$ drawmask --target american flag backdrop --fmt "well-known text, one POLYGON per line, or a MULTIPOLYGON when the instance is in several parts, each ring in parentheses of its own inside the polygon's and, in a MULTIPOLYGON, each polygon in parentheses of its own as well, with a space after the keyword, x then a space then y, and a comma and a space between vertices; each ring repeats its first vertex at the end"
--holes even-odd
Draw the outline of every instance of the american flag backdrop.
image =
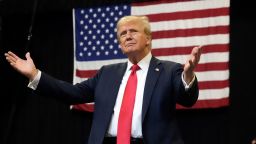
MULTIPOLYGON (((193 47, 200 45, 204 46, 200 61, 195 71, 199 82, 199 101, 191 108, 214 108, 228 106, 229 102, 229 14, 230 0, 192 0, 188 1, 180 0, 161 0, 157 1, 138 3, 112 5, 80 9, 73 9, 74 43, 74 73, 73 82, 74 84, 93 76, 102 65, 127 61, 121 51, 116 38, 116 23, 121 16, 130 15, 144 15, 148 16, 151 24, 152 35, 153 39, 152 44, 152 54, 160 59, 174 61, 183 64, 185 63, 193 47)), ((93 111, 93 103, 72 106, 72 108, 89 111, 93 111)), ((177 105, 177 109, 183 109, 181 105, 177 105)))

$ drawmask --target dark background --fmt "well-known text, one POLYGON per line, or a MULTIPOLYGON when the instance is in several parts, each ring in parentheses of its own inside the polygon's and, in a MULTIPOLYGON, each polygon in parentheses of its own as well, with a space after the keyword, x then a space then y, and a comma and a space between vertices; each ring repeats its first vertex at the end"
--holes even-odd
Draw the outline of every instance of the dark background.
MULTIPOLYGON (((79 0, 75 1, 69 0, 38 0, 33 30, 33 36, 29 44, 27 41, 27 37, 32 18, 34 0, 0 0, 0 81, 1 85, 0 104, 0 144, 83 144, 87 138, 90 128, 92 113, 78 112, 69 110, 69 106, 56 100, 34 95, 27 87, 28 80, 12 69, 6 61, 4 57, 4 52, 11 50, 23 57, 25 53, 25 49, 28 48, 34 61, 38 68, 57 78, 67 81, 72 82, 73 62, 73 47, 72 8, 77 7, 86 7, 96 5, 103 5, 126 1, 107 1, 79 0)), ((243 1, 231 0, 230 16, 230 106, 216 109, 178 110, 177 113, 179 125, 186 144, 250 144, 250 142, 256 135, 256 104, 254 66, 254 62, 255 34, 254 5, 247 1, 243 1)))

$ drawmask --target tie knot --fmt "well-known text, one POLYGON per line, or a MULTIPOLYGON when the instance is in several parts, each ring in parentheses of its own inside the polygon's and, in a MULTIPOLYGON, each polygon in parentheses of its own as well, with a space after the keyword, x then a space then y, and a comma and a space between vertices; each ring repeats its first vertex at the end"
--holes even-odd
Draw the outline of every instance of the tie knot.
POLYGON ((131 68, 132 72, 135 72, 141 68, 136 64, 134 64, 131 68))

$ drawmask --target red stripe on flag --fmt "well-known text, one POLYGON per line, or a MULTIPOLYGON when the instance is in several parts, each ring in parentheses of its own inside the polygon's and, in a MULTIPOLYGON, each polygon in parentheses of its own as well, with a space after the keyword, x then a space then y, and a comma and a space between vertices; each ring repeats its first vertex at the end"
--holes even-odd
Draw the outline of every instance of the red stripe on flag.
POLYGON ((200 90, 207 89, 220 89, 224 88, 229 87, 229 82, 228 80, 224 80, 222 81, 207 81, 199 82, 198 85, 199 83, 199 88, 200 90))
MULTIPOLYGON (((220 99, 216 99, 202 100, 197 101, 195 105, 192 108, 192 109, 211 108, 217 108, 227 106, 229 105, 229 98, 224 98, 220 99)), ((187 108, 182 106, 178 104, 176 106, 177 109, 191 109, 191 108, 187 108)))
MULTIPOLYGON (((179 47, 163 48, 157 48, 152 49, 152 54, 155 56, 164 56, 177 55, 181 55, 190 54, 192 49, 193 49, 194 46, 190 46, 186 47, 179 47)), ((218 44, 214 45, 207 45, 203 46, 203 48, 202 53, 219 52, 227 52, 229 49, 229 45, 227 44, 218 44)))
MULTIPOLYGON (((199 72, 208 71, 213 71, 228 70, 229 67, 228 62, 221 62, 217 63, 212 63, 198 64, 195 71, 199 72)), ((82 78, 89 78, 94 76, 97 72, 97 70, 76 70, 77 77, 78 76, 82 78)))
POLYGON ((76 76, 84 78, 89 78, 94 76, 97 72, 97 70, 76 70, 76 76))
POLYGON ((213 9, 207 9, 201 10, 185 11, 181 12, 163 13, 147 15, 148 16, 150 21, 153 22, 163 21, 172 20, 177 20, 182 19, 182 20, 186 19, 197 18, 216 17, 217 16, 227 16, 229 13, 229 8, 217 8, 213 9))
POLYGON ((228 70, 229 68, 229 63, 227 62, 215 62, 217 63, 212 63, 198 64, 195 70, 197 72, 209 71, 213 71, 228 70))
POLYGON ((93 112, 94 110, 94 104, 87 104, 86 103, 82 104, 72 105, 72 109, 74 109, 82 111, 93 112))
POLYGON ((162 4, 171 3, 184 2, 195 1, 193 0, 156 0, 158 1, 154 1, 142 2, 137 2, 130 4, 133 6, 140 6, 151 5, 162 4))

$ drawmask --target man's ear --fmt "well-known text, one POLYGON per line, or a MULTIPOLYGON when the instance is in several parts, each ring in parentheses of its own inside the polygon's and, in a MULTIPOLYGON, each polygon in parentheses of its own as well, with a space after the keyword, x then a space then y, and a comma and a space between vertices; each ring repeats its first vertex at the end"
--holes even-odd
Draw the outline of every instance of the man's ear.
POLYGON ((147 36, 147 38, 146 36, 147 40, 146 44, 147 46, 150 45, 151 41, 151 36, 147 36))

